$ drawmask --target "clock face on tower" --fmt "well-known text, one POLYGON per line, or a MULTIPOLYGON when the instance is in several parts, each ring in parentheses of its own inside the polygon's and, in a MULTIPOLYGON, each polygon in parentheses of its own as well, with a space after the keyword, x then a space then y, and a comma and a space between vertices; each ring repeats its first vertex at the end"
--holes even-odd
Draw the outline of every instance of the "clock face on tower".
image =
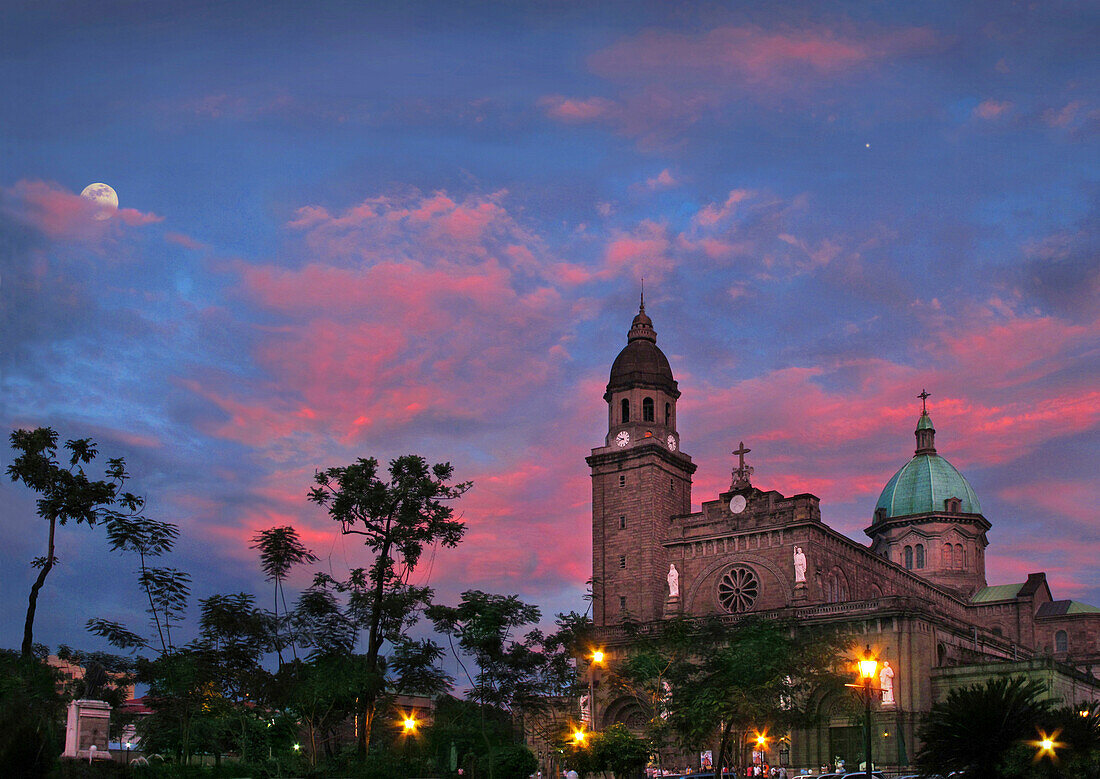
POLYGON ((621 448, 625 447, 629 444, 630 440, 630 434, 626 431, 622 431, 617 434, 615 441, 616 445, 621 448))
POLYGON ((676 451, 677 447, 677 443, 675 438, 673 435, 669 435, 666 440, 668 449, 671 451, 676 451))
POLYGON ((737 514, 741 513, 746 508, 747 504, 746 498, 742 495, 734 495, 730 501, 730 509, 732 513, 737 514))

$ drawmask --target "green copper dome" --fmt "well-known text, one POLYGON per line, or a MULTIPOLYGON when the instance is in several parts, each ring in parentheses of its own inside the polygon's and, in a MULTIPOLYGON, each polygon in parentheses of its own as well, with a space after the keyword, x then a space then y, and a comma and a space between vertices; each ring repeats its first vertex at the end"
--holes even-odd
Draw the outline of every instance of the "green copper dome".
POLYGON ((945 511, 947 499, 956 498, 960 500, 959 513, 981 514, 981 509, 976 493, 962 474, 949 462, 937 454, 934 445, 934 428, 928 413, 922 413, 916 431, 918 448, 914 457, 893 475, 883 490, 876 505, 876 517, 878 521, 889 518, 945 511))

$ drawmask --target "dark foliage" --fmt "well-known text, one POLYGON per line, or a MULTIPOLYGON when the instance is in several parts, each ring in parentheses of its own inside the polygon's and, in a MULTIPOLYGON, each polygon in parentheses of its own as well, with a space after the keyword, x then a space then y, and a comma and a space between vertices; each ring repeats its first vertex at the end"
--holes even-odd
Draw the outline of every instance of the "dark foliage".
POLYGON ((963 772, 966 777, 999 777, 999 766, 1012 748, 1024 741, 1034 741, 1038 736, 1038 727, 1051 718, 1054 710, 1052 702, 1046 699, 1046 687, 1039 682, 1021 677, 991 679, 982 684, 951 690, 945 700, 934 705, 920 731, 922 746, 917 756, 917 764, 924 771, 931 773, 963 772))
POLYGON ((62 749, 63 731, 59 724, 64 721, 63 701, 56 691, 59 675, 39 657, 26 658, 12 651, 0 650, 0 764, 6 777, 43 777, 54 764, 62 749))

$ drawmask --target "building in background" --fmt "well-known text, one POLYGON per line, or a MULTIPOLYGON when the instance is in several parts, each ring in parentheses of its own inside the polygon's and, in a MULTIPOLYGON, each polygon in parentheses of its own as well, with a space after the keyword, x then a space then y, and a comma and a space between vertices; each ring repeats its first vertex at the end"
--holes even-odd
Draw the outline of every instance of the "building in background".
MULTIPOLYGON (((1100 661, 1100 609, 1077 601, 1055 600, 1043 573, 1033 573, 1023 582, 989 585, 984 570, 990 524, 968 480, 936 450, 934 426, 922 391, 914 454, 885 485, 866 531, 871 545, 858 543, 822 523, 818 496, 806 493, 788 496, 754 483, 744 443, 734 452, 739 458, 727 491, 704 500, 700 512, 691 512, 693 461, 684 453, 676 419, 680 390, 642 301, 621 351, 614 361, 604 397, 609 407, 605 440, 586 458, 592 478, 593 606, 596 634, 611 666, 629 650, 629 640, 619 626, 626 620, 652 624, 671 617, 721 615, 733 628, 743 615, 765 615, 809 625, 836 625, 861 645, 874 645, 892 673, 876 707, 873 749, 883 766, 907 766, 918 748, 916 732, 921 716, 952 687, 1005 673, 1027 673, 1072 704, 1100 698, 1100 684, 1091 672, 1100 661)), ((800 768, 832 763, 838 755, 853 767, 863 758, 862 729, 852 723, 845 700, 836 695, 820 700, 821 725, 788 735, 780 761, 800 768)), ((634 727, 649 718, 632 697, 610 695, 608 685, 596 686, 595 725, 601 729, 619 721, 634 727)))

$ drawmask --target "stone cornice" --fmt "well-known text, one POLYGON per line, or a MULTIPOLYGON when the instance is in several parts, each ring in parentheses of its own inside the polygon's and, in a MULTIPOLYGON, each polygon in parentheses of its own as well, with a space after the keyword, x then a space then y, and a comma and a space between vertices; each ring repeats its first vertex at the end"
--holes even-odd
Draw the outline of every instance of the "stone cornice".
POLYGON ((592 468, 605 465, 615 465, 641 459, 651 455, 656 455, 678 469, 692 475, 697 468, 689 456, 680 452, 671 452, 662 443, 655 439, 643 439, 637 443, 621 449, 602 447, 592 450, 592 454, 585 458, 586 463, 592 468))
POLYGON ((873 524, 869 527, 864 529, 864 533, 872 538, 885 529, 937 522, 943 522, 953 524, 973 524, 979 526, 984 533, 991 528, 991 523, 981 514, 935 512, 921 514, 909 515, 891 518, 873 524))

